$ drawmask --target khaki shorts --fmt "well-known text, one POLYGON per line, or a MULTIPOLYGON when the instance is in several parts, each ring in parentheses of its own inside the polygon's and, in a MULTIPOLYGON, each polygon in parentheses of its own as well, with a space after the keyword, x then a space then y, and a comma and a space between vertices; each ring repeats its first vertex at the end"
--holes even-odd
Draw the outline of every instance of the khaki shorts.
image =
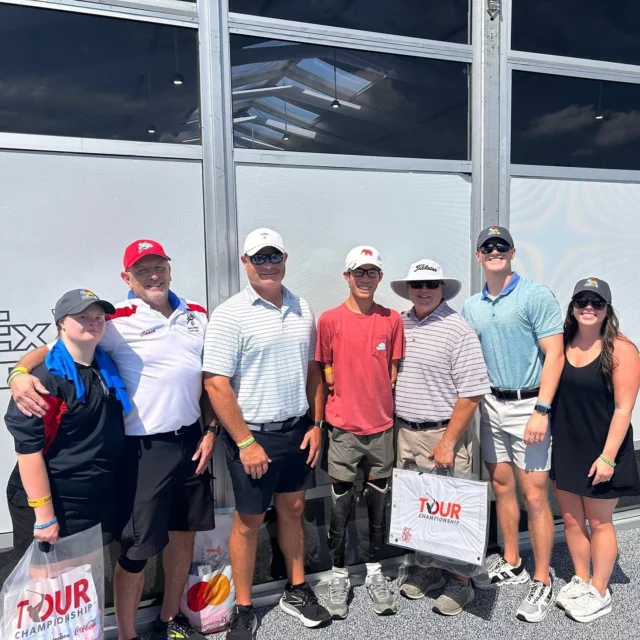
POLYGON ((391 477, 394 455, 393 428, 371 435, 357 435, 334 427, 330 434, 328 456, 328 472, 331 478, 344 482, 355 482, 358 466, 362 467, 366 475, 378 479, 391 477))
MULTIPOLYGON (((396 466, 403 469, 410 469, 430 472, 435 469, 435 462, 427 456, 441 439, 447 427, 419 430, 408 427, 400 418, 396 418, 396 426, 398 430, 396 466)), ((472 478, 472 457, 471 436, 468 429, 462 436, 455 447, 453 468, 450 469, 452 475, 461 478, 472 478)), ((448 474, 450 470, 440 469, 439 474, 448 474)))
POLYGON ((551 464, 551 436, 549 427, 545 438, 542 442, 528 446, 524 441, 524 434, 527 423, 534 410, 537 398, 509 401, 501 401, 491 394, 486 394, 480 404, 480 431, 481 453, 484 461, 489 463, 512 462, 519 468, 528 471, 549 471, 551 464))

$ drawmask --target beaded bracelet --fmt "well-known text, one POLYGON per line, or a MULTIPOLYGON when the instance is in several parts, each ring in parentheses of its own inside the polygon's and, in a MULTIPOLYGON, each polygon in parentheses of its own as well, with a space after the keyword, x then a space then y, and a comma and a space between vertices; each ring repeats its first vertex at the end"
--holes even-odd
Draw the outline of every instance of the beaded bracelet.
POLYGON ((34 524, 34 529, 38 530, 42 530, 47 528, 57 523, 58 522, 57 517, 54 516, 53 519, 48 522, 41 524, 34 524))
POLYGON ((616 466, 616 463, 610 460, 602 454, 599 457, 601 460, 613 468, 617 467, 616 466))

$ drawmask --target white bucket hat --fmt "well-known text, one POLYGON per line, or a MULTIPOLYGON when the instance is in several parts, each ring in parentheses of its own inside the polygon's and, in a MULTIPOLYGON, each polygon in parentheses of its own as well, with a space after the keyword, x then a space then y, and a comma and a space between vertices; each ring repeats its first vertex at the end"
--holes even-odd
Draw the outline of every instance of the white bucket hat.
POLYGON ((409 299, 408 286, 408 282, 413 281, 419 281, 436 280, 444 282, 443 293, 443 300, 447 301, 453 298, 460 292, 462 284, 458 279, 444 277, 442 266, 433 260, 423 259, 414 263, 410 266, 407 278, 391 281, 391 289, 399 296, 405 299, 409 299))

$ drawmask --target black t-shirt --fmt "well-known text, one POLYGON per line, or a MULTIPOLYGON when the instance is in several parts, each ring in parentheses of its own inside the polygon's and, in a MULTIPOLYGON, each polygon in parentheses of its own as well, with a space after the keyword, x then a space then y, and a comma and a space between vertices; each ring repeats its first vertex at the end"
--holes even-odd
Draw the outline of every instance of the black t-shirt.
MULTIPOLYGON (((85 386, 85 402, 79 402, 73 382, 50 373, 44 364, 37 367, 32 372, 49 392, 49 396, 43 396, 50 406, 44 418, 24 416, 11 399, 5 418, 6 425, 14 439, 16 453, 29 454, 42 451, 49 477, 56 515, 67 523, 69 534, 101 521, 103 513, 110 524, 116 503, 116 476, 125 437, 122 405, 107 387, 95 362, 91 366, 77 365, 80 376, 85 386)), ((16 465, 8 483, 7 492, 13 502, 26 506, 27 497, 16 465)))

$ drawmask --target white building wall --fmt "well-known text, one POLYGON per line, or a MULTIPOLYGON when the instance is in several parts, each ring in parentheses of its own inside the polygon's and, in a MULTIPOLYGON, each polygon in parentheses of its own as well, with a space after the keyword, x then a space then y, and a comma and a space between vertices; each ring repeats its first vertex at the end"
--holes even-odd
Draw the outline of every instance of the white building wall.
MULTIPOLYGON (((0 281, 0 415, 4 416, 9 398, 5 385, 6 373, 24 353, 54 337, 52 310, 59 295, 72 288, 87 287, 106 299, 116 301, 126 298, 127 288, 120 278, 123 249, 130 242, 141 237, 150 237, 161 242, 172 259, 172 289, 179 295, 206 303, 206 289, 201 161, 193 161, 0 151, 0 172, 2 187, 0 202, 0 271, 3 275, 0 281)), ((9 474, 15 463, 12 439, 3 424, 0 428, 0 489, 3 493, 9 474)), ((0 501, 0 534, 12 531, 5 499, 0 501)))
MULTIPOLYGON (((514 266, 518 272, 548 285, 555 293, 565 314, 575 284, 580 278, 599 277, 608 282, 612 290, 614 308, 619 312, 622 331, 640 347, 640 307, 636 299, 640 266, 640 216, 637 209, 640 198, 640 184, 532 178, 511 178, 511 191, 510 229, 514 237, 517 252, 514 266)), ((635 440, 640 442, 640 405, 634 410, 635 440)))

